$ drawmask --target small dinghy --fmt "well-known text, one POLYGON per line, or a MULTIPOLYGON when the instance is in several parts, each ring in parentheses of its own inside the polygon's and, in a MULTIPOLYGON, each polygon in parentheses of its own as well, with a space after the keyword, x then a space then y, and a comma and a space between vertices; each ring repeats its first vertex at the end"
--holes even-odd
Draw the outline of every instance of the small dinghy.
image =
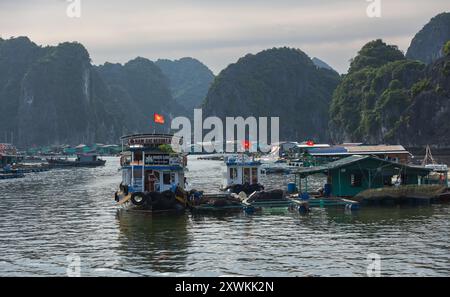
POLYGON ((287 198, 283 190, 272 190, 270 191, 264 191, 256 192, 252 193, 249 197, 243 200, 244 209, 248 212, 252 212, 256 210, 260 210, 264 208, 289 208, 293 204, 292 200, 287 198))

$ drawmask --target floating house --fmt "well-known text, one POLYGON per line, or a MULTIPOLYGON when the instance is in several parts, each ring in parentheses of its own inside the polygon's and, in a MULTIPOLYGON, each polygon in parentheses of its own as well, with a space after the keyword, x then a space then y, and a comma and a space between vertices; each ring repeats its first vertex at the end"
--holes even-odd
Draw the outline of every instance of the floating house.
POLYGON ((352 197, 363 191, 368 189, 381 188, 388 186, 403 185, 419 185, 428 183, 427 176, 431 173, 432 169, 421 166, 409 165, 371 156, 357 155, 353 155, 324 165, 306 168, 299 168, 296 172, 298 187, 300 192, 307 192, 308 183, 308 176, 316 174, 322 174, 327 177, 327 181, 324 187, 324 195, 338 197, 352 197), (302 189, 302 179, 306 179, 303 183, 304 189, 302 189))
POLYGON ((14 163, 16 163, 22 160, 23 158, 22 156, 18 155, 16 148, 11 144, 5 143, 0 143, 0 168, 2 168, 6 166, 6 165, 10 165, 14 163))

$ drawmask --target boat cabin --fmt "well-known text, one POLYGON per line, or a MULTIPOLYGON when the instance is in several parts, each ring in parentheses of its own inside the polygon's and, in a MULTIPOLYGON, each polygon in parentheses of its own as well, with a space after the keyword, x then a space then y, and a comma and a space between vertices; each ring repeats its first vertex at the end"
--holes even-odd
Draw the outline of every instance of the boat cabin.
POLYGON ((161 192, 173 189, 174 186, 180 186, 183 190, 185 186, 184 171, 186 164, 186 157, 182 154, 174 152, 171 147, 171 143, 174 136, 167 134, 140 134, 122 137, 122 141, 126 142, 127 150, 122 153, 121 161, 122 179, 122 184, 127 185, 130 192, 161 192))
POLYGON ((226 176, 225 183, 226 183, 225 187, 241 184, 242 185, 246 184, 253 185, 259 184, 261 163, 252 159, 245 155, 240 156, 234 156, 225 158, 226 170, 226 176))
POLYGON ((324 188, 325 196, 346 197, 352 197, 365 190, 370 189, 401 185, 419 185, 428 183, 428 178, 432 169, 421 166, 409 165, 369 156, 354 155, 324 165, 306 168, 300 168, 296 173, 296 180, 300 192, 307 192, 308 180, 308 176, 316 174, 320 174, 325 175, 327 180, 324 188), (302 179, 305 179, 303 183, 304 188, 302 191, 302 179))
POLYGON ((19 156, 15 147, 11 144, 4 143, 0 143, 0 169, 8 165, 19 162, 23 160, 23 156, 19 156))

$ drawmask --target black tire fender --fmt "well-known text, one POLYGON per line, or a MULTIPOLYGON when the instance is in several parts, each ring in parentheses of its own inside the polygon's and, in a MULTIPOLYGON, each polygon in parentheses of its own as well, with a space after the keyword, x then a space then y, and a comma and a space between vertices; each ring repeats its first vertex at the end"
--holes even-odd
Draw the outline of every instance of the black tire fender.
POLYGON ((131 197, 131 201, 134 205, 139 206, 143 205, 146 201, 146 196, 144 194, 140 192, 135 192, 137 193, 133 193, 131 197))

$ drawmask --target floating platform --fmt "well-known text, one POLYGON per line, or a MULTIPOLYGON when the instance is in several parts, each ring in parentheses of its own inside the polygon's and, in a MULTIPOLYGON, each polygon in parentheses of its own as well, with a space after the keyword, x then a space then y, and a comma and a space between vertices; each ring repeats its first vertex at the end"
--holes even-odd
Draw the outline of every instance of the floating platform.
POLYGON ((25 175, 23 173, 13 172, 11 173, 0 173, 0 179, 6 179, 23 178, 25 175))
POLYGON ((331 198, 322 197, 324 198, 313 198, 306 200, 292 199, 297 206, 305 206, 305 203, 308 208, 327 208, 331 207, 338 208, 343 208, 349 210, 357 210, 361 207, 359 202, 347 199, 337 198, 329 197, 331 198))
POLYGON ((446 186, 440 185, 406 185, 404 186, 397 186, 366 190, 360 193, 353 198, 354 200, 359 202, 363 205, 378 206, 407 205, 424 205, 450 202, 450 190, 446 186))
POLYGON ((282 209, 280 208, 292 209, 292 207, 294 203, 292 199, 285 198, 281 199, 276 199, 270 200, 268 199, 252 201, 251 202, 249 198, 247 199, 246 199, 242 202, 243 208, 246 213, 252 213, 256 211, 260 211, 266 209, 282 209))

